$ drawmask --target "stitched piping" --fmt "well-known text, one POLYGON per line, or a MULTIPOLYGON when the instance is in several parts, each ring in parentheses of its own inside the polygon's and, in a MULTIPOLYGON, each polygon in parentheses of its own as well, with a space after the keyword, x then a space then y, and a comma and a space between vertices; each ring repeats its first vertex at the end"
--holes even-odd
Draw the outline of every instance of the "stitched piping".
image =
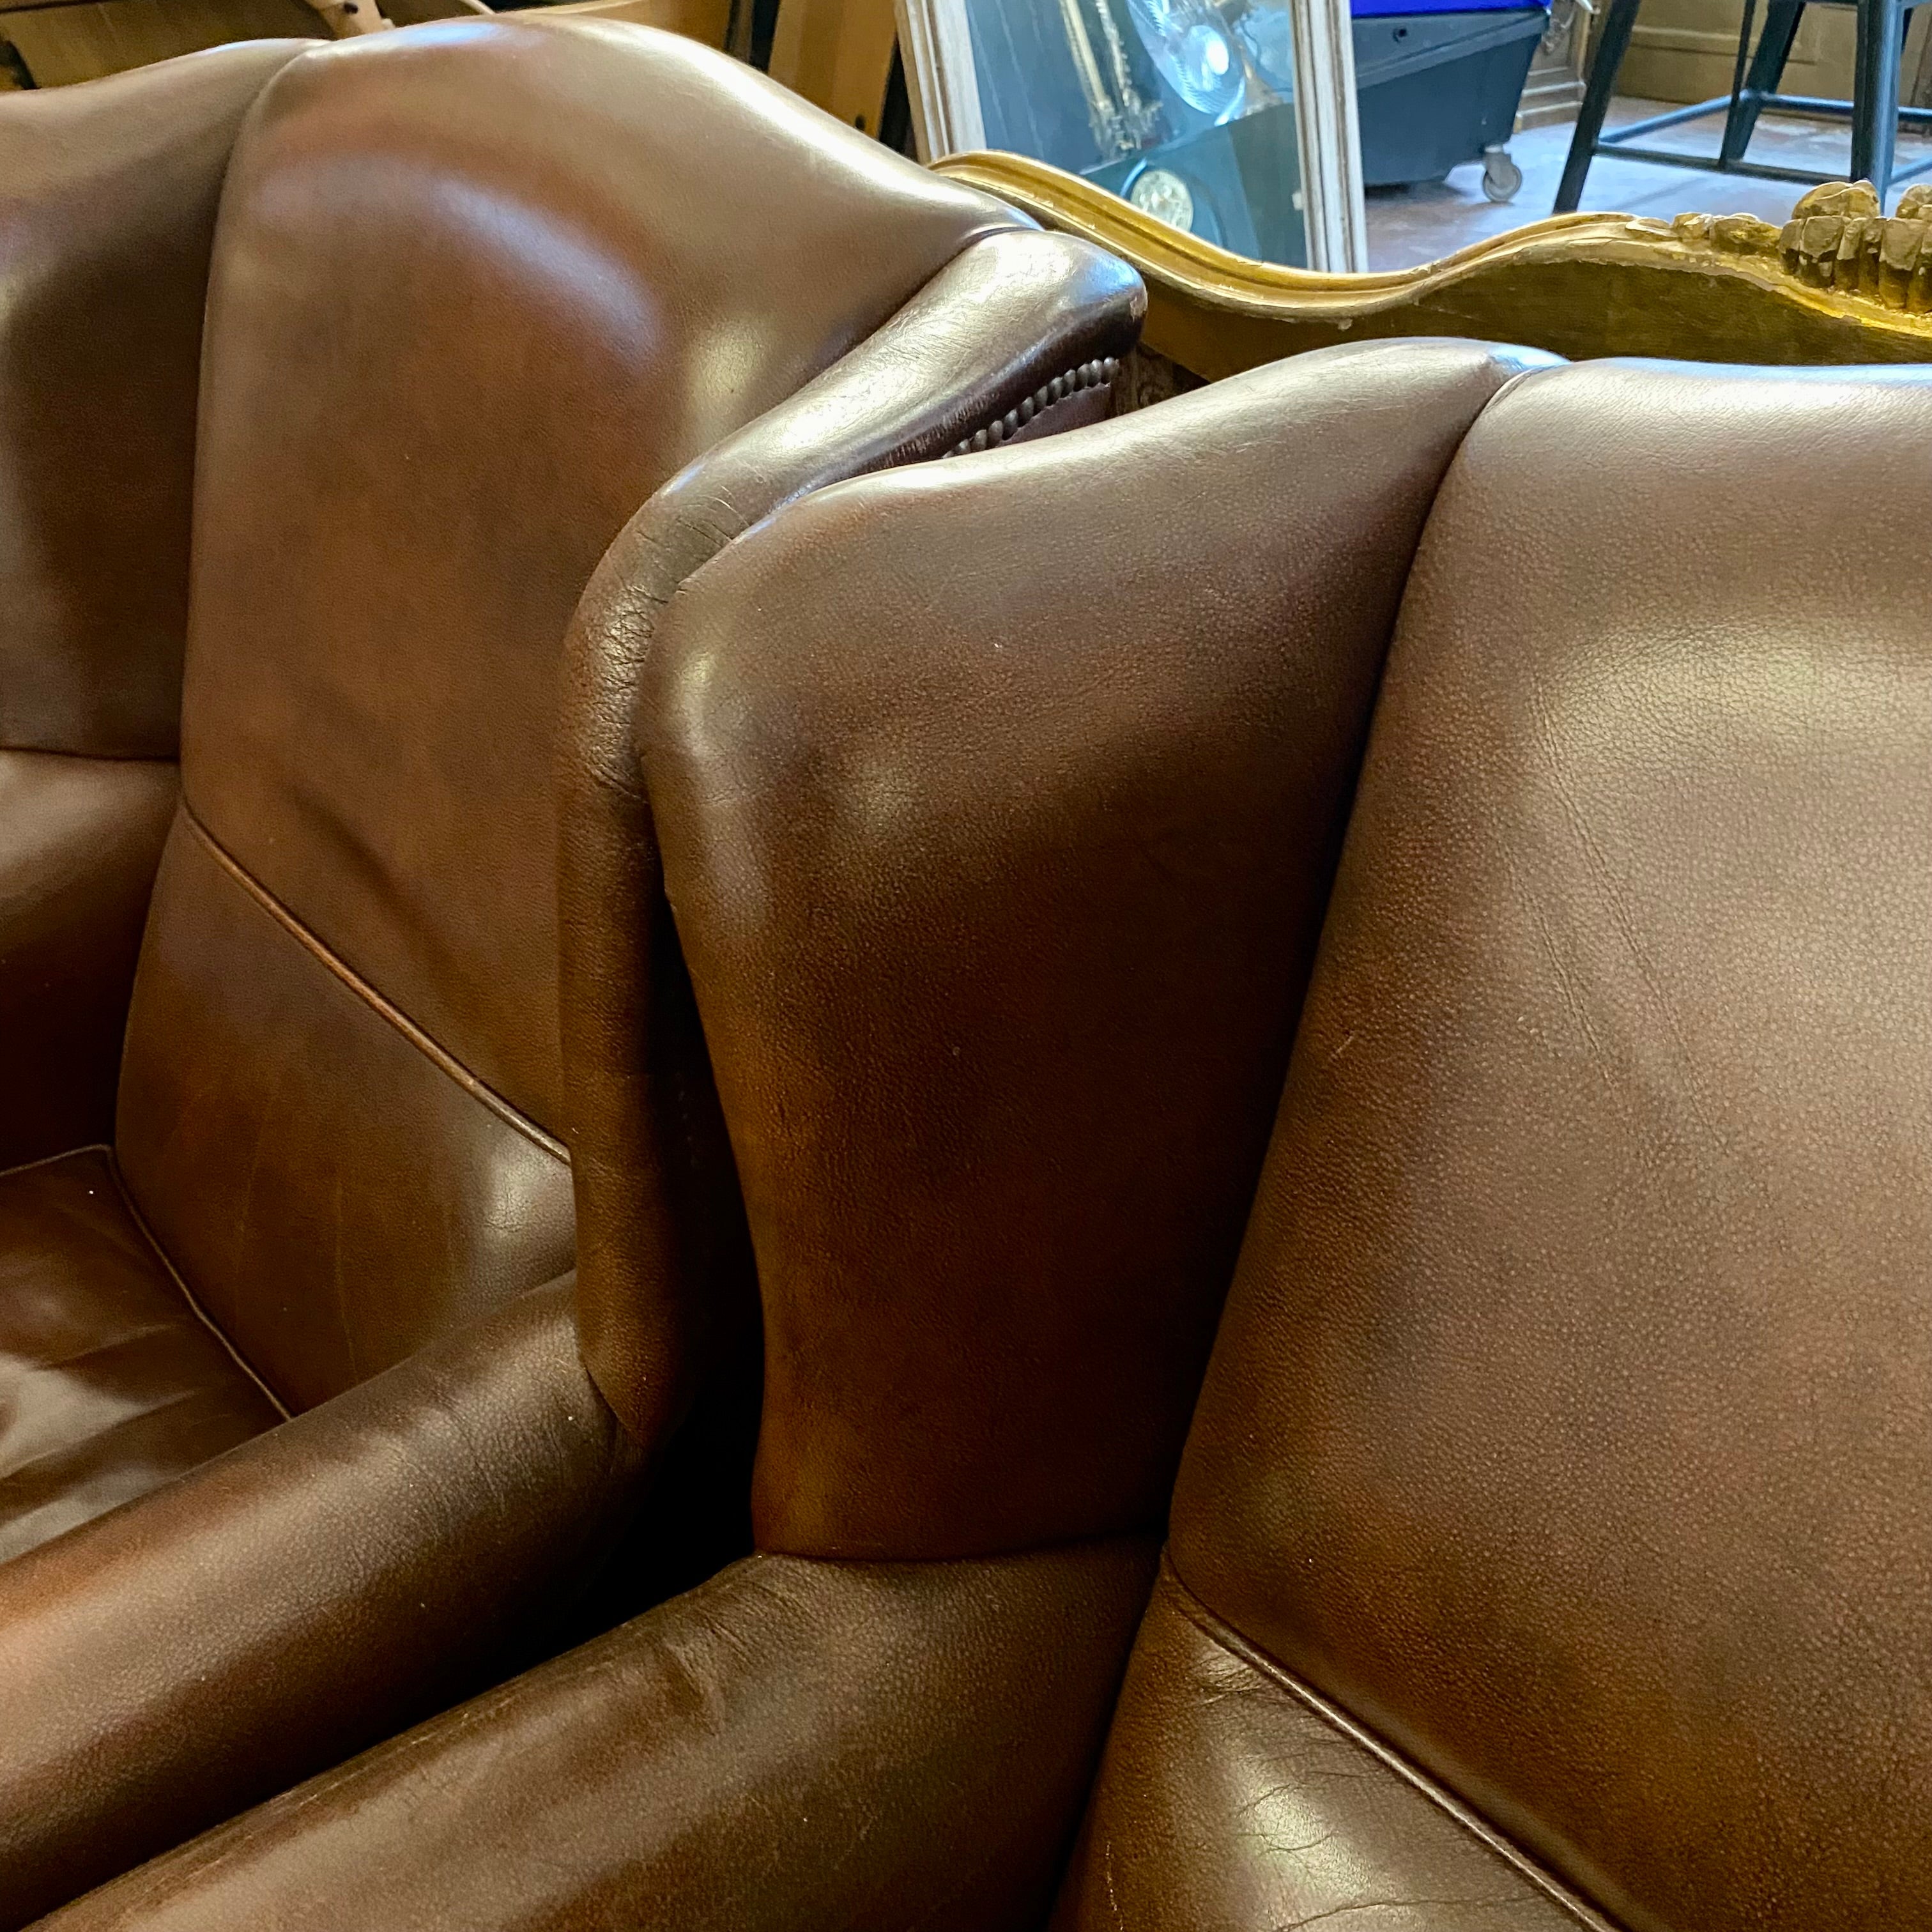
POLYGON ((568 1149, 488 1086, 333 953, 220 846, 183 799, 180 808, 183 818, 219 866, 251 898, 354 994, 391 1024, 439 1068, 512 1129, 568 1166, 570 1158, 568 1149))
POLYGON ((1174 1587, 1182 1612, 1207 1637, 1300 1702, 1334 1729, 1370 1754, 1514 1869, 1523 1879, 1591 1932, 1619 1932, 1621 1929, 1545 1871, 1474 1811, 1294 1674, 1248 1642, 1194 1595, 1164 1552, 1161 1564, 1162 1575, 1174 1587))
POLYGON ((289 1409, 202 1308, 154 1234, 128 1189, 113 1149, 105 1143, 92 1142, 0 1170, 0 1180, 66 1161, 81 1154, 98 1152, 105 1156, 110 1179, 127 1212, 191 1312, 285 1420, 291 1415, 289 1409))
POLYGON ((9 743, 0 746, 0 758, 57 760, 73 763, 121 765, 151 765, 173 769, 178 766, 178 758, 158 753, 105 752, 9 743))
POLYGON ((86 1143, 0 1169, 0 1180, 68 1160, 80 1154, 98 1151, 112 1155, 112 1150, 106 1142, 95 1142, 86 1143))
POLYGON ((1110 357, 1085 362, 1044 384, 1012 410, 967 437, 944 454, 948 457, 978 452, 1001 444, 1044 410, 1084 390, 1113 384, 1120 366, 1117 358, 1110 357))
POLYGON ((191 1312, 246 1376, 258 1388, 284 1421, 292 1418, 293 1412, 205 1310, 155 1234, 133 1196, 120 1168, 117 1156, 110 1150, 109 1170, 126 1210, 191 1312))

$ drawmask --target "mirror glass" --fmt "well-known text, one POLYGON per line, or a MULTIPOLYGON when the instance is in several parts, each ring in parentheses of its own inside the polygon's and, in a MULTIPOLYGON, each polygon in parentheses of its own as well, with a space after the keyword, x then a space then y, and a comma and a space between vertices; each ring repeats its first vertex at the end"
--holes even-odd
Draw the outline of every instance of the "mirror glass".
POLYGON ((1307 263, 1294 91, 1296 67, 1291 14, 1276 0, 964 0, 986 146, 1029 155, 1090 180, 1160 220, 1242 255, 1298 266, 1307 263))

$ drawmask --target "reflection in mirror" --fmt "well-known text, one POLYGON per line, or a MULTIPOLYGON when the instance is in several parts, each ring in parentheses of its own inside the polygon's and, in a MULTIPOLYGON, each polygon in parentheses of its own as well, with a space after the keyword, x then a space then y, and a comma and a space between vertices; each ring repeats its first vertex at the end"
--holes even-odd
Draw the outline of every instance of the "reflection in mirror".
POLYGON ((1285 263, 1305 262, 1288 16, 1280 7, 1246 7, 1234 20, 1205 0, 965 0, 988 144, 1048 160, 1126 198, 1146 214, 1234 251, 1285 263), (1270 85, 1239 28, 1252 16, 1272 14, 1280 24, 1275 38, 1288 57, 1276 68, 1286 86, 1270 85))

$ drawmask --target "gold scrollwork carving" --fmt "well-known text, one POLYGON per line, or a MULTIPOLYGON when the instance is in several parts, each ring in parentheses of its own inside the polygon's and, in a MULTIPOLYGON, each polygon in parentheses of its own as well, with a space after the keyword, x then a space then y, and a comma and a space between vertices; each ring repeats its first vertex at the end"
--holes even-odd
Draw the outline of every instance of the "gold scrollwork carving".
POLYGON ((1884 218, 1871 183, 1861 182, 1814 188, 1800 199, 1778 239, 1786 270, 1809 285, 1875 301, 1888 308, 1916 315, 1932 312, 1932 252, 1925 247, 1932 223, 1932 186, 1916 185, 1906 190, 1894 215, 1884 218))
POLYGON ((1786 274, 1807 288, 1822 289, 1912 315, 1932 314, 1932 253, 1924 247, 1932 225, 1932 186, 1919 184, 1906 190, 1894 215, 1885 217, 1871 182, 1828 183, 1809 190, 1794 206, 1792 217, 1781 228, 1748 216, 1683 215, 1672 225, 1681 236, 1724 251, 1776 260, 1786 274))
POLYGON ((1149 286, 1147 346, 1183 369, 1210 379, 1324 344, 1402 334, 1464 334, 1541 347, 1571 357, 1627 354, 1783 364, 1932 362, 1932 187, 1913 187, 1887 219, 1868 183, 1834 183, 1806 192, 1783 227, 1747 215, 1686 214, 1668 222, 1615 214, 1561 215, 1529 224, 1412 270, 1351 275, 1319 274, 1239 257, 1162 224, 1088 182, 1016 154, 980 154, 952 157, 936 164, 1056 227, 1085 236, 1132 262, 1149 286))

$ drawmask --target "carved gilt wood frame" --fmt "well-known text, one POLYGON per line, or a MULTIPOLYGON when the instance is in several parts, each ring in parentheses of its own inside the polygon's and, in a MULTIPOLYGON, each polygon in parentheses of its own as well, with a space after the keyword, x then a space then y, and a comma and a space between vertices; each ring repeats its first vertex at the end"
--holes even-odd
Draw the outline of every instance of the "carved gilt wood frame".
POLYGON ((1186 374, 1210 380, 1306 350, 1352 340, 1409 334, 1460 334, 1546 349, 1572 358, 1624 354, 1784 365, 1932 362, 1932 184, 1910 188, 1889 219, 1868 183, 1834 184, 1805 193, 1783 228, 1746 216, 1684 215, 1670 223, 1617 214, 1570 214, 1538 221, 1414 270, 1342 276, 1296 271, 1234 256, 1168 227, 1079 179, 1013 154, 982 153, 952 157, 938 165, 1056 227, 1086 236, 1134 264, 1150 291, 1144 344, 1186 374))

